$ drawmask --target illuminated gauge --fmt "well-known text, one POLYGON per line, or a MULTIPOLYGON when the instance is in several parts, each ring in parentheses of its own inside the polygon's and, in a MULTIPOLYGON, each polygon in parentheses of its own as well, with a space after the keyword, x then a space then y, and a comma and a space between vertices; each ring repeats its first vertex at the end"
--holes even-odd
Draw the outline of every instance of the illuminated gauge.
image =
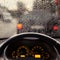
POLYGON ((28 56, 29 52, 28 48, 24 46, 20 46, 17 51, 17 54, 19 58, 24 58, 28 56))
POLYGON ((49 54, 45 52, 43 48, 40 46, 35 46, 34 48, 33 46, 32 52, 32 56, 37 59, 48 59, 49 58, 49 54))
POLYGON ((43 48, 39 46, 35 46, 34 48, 33 46, 32 52, 32 56, 35 58, 40 58, 38 59, 42 58, 43 55, 42 54, 44 53, 44 49, 41 49, 43 48))
POLYGON ((18 57, 15 51, 12 52, 12 57, 13 59, 18 58, 18 57))

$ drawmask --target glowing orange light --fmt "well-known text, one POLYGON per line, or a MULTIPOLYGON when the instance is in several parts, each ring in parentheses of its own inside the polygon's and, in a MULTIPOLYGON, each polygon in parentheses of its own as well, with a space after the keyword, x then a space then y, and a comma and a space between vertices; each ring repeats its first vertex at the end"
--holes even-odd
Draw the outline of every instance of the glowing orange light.
POLYGON ((23 26, 20 22, 18 25, 17 23, 17 29, 20 30, 24 27, 23 26))

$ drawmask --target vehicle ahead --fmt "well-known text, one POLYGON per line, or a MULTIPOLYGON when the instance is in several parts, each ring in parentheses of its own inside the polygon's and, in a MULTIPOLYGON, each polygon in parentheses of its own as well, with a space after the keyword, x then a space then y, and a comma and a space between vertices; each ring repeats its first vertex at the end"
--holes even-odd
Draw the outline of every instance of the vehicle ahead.
POLYGON ((18 34, 8 39, 0 45, 0 60, 60 60, 60 42, 59 42, 56 40, 46 35, 39 33, 31 32, 28 32, 24 33, 18 34))

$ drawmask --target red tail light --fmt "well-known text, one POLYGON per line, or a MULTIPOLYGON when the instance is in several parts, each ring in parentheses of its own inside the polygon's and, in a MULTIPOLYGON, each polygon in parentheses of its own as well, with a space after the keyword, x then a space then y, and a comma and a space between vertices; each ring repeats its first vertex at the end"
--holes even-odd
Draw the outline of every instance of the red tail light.
POLYGON ((56 31, 58 30, 58 26, 53 26, 53 30, 56 31))
POLYGON ((58 5, 59 1, 60 0, 55 0, 55 4, 58 5))

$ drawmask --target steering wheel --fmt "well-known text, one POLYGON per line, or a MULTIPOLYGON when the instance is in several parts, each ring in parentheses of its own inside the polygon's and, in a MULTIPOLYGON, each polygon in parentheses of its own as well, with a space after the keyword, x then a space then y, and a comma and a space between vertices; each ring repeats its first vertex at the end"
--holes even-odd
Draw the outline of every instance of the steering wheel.
POLYGON ((60 60, 60 49, 59 51, 60 47, 60 42, 59 42, 56 40, 44 34, 32 32, 28 32, 24 33, 18 34, 12 37, 11 37, 4 42, 0 45, 0 60, 60 60))

